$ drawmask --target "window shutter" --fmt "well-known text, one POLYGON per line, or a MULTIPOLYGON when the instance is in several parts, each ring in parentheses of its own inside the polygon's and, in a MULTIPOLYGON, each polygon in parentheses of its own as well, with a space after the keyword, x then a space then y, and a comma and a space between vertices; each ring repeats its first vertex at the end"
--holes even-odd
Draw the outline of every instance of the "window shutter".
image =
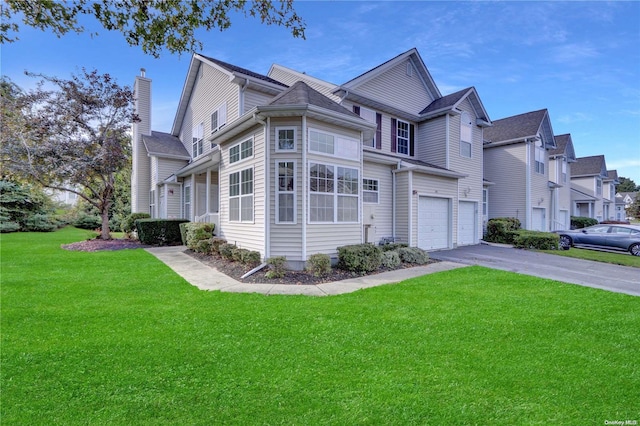
POLYGON ((227 117, 227 107, 226 103, 223 103, 219 109, 218 112, 218 124, 219 128, 223 127, 226 123, 227 117))
POLYGON ((391 152, 396 152, 397 150, 397 121, 395 118, 391 118, 391 152))
POLYGON ((409 125, 410 129, 410 135, 409 148, 409 152, 410 156, 414 156, 415 136, 415 126, 412 124, 409 125))
POLYGON ((360 106, 356 105, 353 105, 353 112, 358 115, 360 115, 360 106))
POLYGON ((382 120, 382 116, 380 113, 376 113, 376 122, 377 126, 376 135, 376 149, 381 149, 381 142, 382 138, 381 134, 382 120))

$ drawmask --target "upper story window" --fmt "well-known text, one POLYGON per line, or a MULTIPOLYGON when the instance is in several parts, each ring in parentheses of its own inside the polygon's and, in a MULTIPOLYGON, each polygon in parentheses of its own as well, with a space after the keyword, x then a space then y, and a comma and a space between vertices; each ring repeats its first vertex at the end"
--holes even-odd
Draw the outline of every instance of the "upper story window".
POLYGON ((378 113, 373 110, 363 107, 357 105, 353 105, 353 112, 357 114, 367 121, 376 124, 376 131, 374 137, 370 140, 364 141, 364 146, 372 147, 377 149, 381 149, 381 142, 382 114, 378 113))
POLYGON ((276 136, 277 140, 276 151, 295 151, 296 148, 295 143, 295 128, 276 128, 276 136))
POLYGON ((211 115, 211 133, 214 133, 224 126, 226 123, 226 103, 222 103, 211 115))
POLYGON ((360 155, 360 141, 355 139, 344 137, 337 134, 333 134, 313 129, 310 129, 308 137, 309 141, 309 151, 311 152, 333 156, 347 159, 358 160, 360 155))
POLYGON ((614 184, 610 184, 609 187, 609 198, 613 199, 614 197, 615 199, 615 186, 614 184))
POLYGON ((540 138, 535 144, 535 172, 539 174, 545 174, 545 150, 543 146, 543 142, 540 138))
POLYGON ((329 134, 318 132, 319 131, 310 130, 309 135, 309 144, 310 142, 309 150, 315 152, 324 153, 333 155, 335 148, 335 140, 334 136, 329 134))
POLYGON ((203 143, 204 123, 201 123, 193 127, 192 134, 192 157, 195 158, 203 153, 203 143))
POLYGON ((409 140, 410 134, 409 123, 401 120, 397 120, 396 134, 397 152, 405 155, 409 155, 409 140))
POLYGON ((229 163, 233 164, 233 163, 249 158, 253 156, 253 139, 249 139, 233 146, 229 150, 229 163))
POLYGON ((460 124, 460 156, 471 158, 472 154, 472 122, 470 114, 465 111, 461 113, 460 124))
POLYGON ((562 168, 561 172, 562 176, 562 182, 565 183, 567 182, 567 160, 568 159, 564 158, 562 160, 562 168))
POLYGON ((602 194, 602 179, 600 178, 596 178, 596 195, 601 196, 602 194))

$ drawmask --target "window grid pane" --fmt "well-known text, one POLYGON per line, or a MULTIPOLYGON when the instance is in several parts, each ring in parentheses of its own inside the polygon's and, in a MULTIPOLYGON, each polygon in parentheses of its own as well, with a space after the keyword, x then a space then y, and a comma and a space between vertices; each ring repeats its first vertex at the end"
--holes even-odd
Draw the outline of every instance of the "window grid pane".
POLYGON ((284 129, 278 131, 278 150, 294 150, 294 129, 284 129))
POLYGON ((409 123, 398 120, 397 123, 397 152, 403 154, 409 154, 409 123))

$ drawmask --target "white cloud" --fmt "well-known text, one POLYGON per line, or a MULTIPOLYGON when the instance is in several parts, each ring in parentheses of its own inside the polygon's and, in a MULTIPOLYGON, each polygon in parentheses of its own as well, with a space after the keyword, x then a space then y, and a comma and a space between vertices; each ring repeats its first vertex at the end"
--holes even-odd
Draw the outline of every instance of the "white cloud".
POLYGON ((592 121, 593 117, 589 114, 584 113, 580 112, 575 112, 563 115, 555 119, 556 120, 561 123, 568 124, 579 122, 592 121))

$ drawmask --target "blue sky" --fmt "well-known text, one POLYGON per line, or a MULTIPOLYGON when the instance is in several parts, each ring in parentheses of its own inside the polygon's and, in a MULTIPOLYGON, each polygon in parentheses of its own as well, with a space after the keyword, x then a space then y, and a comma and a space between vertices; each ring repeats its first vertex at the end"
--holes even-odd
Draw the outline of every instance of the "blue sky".
MULTIPOLYGON (((238 14, 227 31, 198 32, 204 43, 203 54, 265 74, 274 62, 337 84, 343 83, 413 47, 417 48, 442 93, 446 94, 474 85, 492 120, 544 108, 548 108, 555 134, 571 133, 577 157, 604 154, 608 167, 640 184, 640 2, 456 2, 298 1, 294 6, 307 23, 306 40, 294 39, 286 28, 262 25, 256 20, 238 14)), ((153 129, 161 131, 170 130, 190 59, 189 53, 179 56, 166 53, 159 59, 143 54, 140 48, 127 46, 120 34, 98 29, 99 36, 69 34, 59 39, 49 33, 23 28, 16 43, 1 46, 2 73, 24 88, 33 87, 34 80, 23 75, 25 70, 68 78, 83 67, 110 73, 123 85, 131 85, 140 68, 146 68, 146 75, 153 80, 153 129)))

